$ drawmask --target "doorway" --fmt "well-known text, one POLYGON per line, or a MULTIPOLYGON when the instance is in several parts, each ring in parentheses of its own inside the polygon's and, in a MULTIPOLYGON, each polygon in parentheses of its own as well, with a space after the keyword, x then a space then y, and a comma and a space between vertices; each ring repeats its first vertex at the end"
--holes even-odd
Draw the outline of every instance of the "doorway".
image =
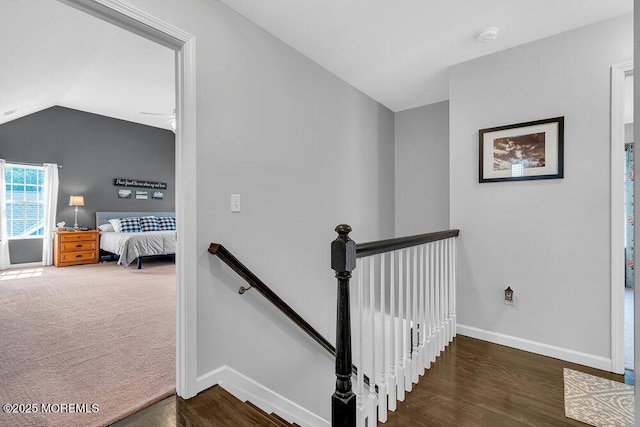
POLYGON ((634 371, 634 266, 634 154, 633 115, 633 86, 634 78, 633 73, 627 73, 624 80, 624 142, 625 162, 624 179, 625 253, 625 284, 624 325, 624 371, 634 371))
POLYGON ((177 228, 180 233, 176 248, 176 393, 185 399, 195 396, 197 390, 196 351, 196 279, 197 268, 196 229, 197 212, 195 188, 191 183, 196 182, 196 169, 195 134, 196 122, 195 37, 184 31, 159 20, 144 12, 112 0, 58 0, 63 3, 152 41, 174 50, 176 54, 176 165, 175 175, 176 181, 176 208, 177 228))
POLYGON ((633 329, 634 317, 633 292, 634 271, 633 218, 633 155, 634 151, 633 136, 633 61, 612 66, 611 73, 611 310, 612 316, 611 371, 620 374, 634 371, 633 329))

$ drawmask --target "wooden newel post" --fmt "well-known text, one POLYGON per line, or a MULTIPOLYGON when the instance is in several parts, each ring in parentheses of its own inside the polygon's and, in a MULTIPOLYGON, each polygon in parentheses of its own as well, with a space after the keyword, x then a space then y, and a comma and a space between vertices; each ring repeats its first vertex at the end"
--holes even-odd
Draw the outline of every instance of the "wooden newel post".
POLYGON ((339 236, 331 243, 331 266, 335 273, 338 286, 337 301, 336 352, 335 370, 336 374, 336 389, 332 397, 332 427, 356 427, 356 397, 352 390, 351 378, 352 374, 351 326, 350 319, 349 284, 351 273, 356 267, 356 244, 347 236, 352 229, 349 225, 342 224, 337 226, 335 230, 339 236))

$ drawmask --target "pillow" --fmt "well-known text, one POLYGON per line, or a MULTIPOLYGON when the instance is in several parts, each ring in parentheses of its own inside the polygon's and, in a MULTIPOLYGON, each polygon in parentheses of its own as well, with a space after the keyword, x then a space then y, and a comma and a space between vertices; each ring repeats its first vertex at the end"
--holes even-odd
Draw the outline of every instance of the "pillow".
POLYGON ((175 218, 171 217, 157 217, 157 222, 159 231, 160 230, 176 230, 176 225, 175 218))
POLYGON ((116 218, 117 219, 110 219, 109 222, 112 226, 115 232, 121 232, 121 226, 120 219, 116 218))
POLYGON ((103 232, 114 232, 115 230, 112 224, 111 223, 107 223, 98 226, 98 229, 103 232))
POLYGON ((140 222, 138 217, 132 217, 128 218, 121 218, 120 220, 121 232, 125 233, 136 232, 141 232, 141 227, 140 222))
POLYGON ((154 231, 158 231, 158 225, 157 218, 154 216, 146 216, 144 217, 140 217, 139 219, 142 233, 143 232, 154 231))

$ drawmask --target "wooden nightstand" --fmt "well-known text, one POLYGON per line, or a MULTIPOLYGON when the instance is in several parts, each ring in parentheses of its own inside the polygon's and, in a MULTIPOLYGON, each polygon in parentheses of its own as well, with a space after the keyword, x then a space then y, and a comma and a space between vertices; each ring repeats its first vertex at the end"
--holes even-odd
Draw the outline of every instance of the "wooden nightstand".
POLYGON ((87 231, 71 231, 73 232, 59 231, 55 232, 54 243, 54 266, 59 267, 74 265, 99 263, 99 231, 95 230, 89 230, 87 231))

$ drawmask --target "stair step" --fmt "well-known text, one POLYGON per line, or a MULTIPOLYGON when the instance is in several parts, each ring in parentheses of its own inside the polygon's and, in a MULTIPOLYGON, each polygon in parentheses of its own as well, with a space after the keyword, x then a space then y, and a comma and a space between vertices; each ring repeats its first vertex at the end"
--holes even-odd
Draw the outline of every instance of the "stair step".
MULTIPOLYGON (((269 415, 255 406, 249 403, 245 403, 229 393, 221 387, 216 385, 208 390, 185 402, 193 410, 197 412, 197 419, 192 420, 194 425, 246 426, 273 427, 281 427, 282 425, 273 420, 269 415), (211 416, 215 413, 215 417, 211 416)), ((291 424, 284 424, 288 427, 291 424)))
POLYGON ((275 419, 282 423, 283 426, 292 426, 297 427, 299 426, 295 423, 291 424, 287 421, 276 414, 275 413, 271 413, 270 416, 275 419))
POLYGON ((282 427, 290 427, 293 425, 292 424, 283 419, 276 414, 272 413, 268 414, 255 405, 251 402, 246 400, 245 404, 253 408, 263 414, 267 417, 273 422, 275 426, 282 427))
POLYGON ((251 403, 241 401, 218 385, 216 385, 187 400, 174 395, 131 415, 126 418, 115 423, 113 427, 143 427, 157 425, 203 426, 236 427, 288 427, 295 426, 275 415, 266 413, 251 403))

